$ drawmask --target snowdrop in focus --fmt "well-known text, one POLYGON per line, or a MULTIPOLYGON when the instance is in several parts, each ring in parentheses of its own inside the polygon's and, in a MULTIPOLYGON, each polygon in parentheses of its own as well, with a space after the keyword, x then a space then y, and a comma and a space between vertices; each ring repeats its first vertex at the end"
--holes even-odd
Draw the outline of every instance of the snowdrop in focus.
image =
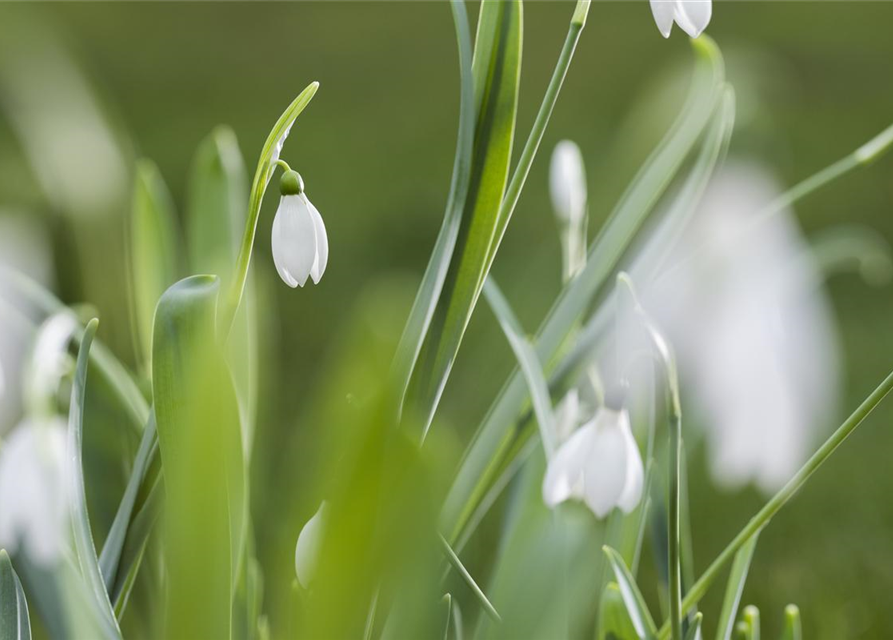
POLYGON ((578 429, 562 444, 549 462, 543 484, 543 500, 550 509, 569 499, 583 500, 598 518, 605 518, 615 506, 628 513, 635 509, 641 499, 643 484, 643 465, 638 446, 632 434, 628 412, 624 409, 617 410, 602 407, 597 410, 593 419, 578 429))
POLYGON ((66 542, 70 492, 67 481, 67 443, 65 423, 60 417, 46 422, 23 422, 0 447, 0 546, 13 553, 21 547, 33 562, 42 566, 51 566, 58 560, 66 542))
POLYGON ((306 196, 302 179, 297 172, 289 170, 284 173, 280 182, 281 197, 272 228, 272 252, 277 271, 284 282, 292 288, 299 286, 303 287, 309 276, 315 284, 319 282, 325 272, 328 256, 328 242, 325 226, 319 212, 306 196))
POLYGON ((653 16, 659 30, 665 38, 669 38, 674 22, 692 38, 697 38, 709 24, 712 13, 712 0, 649 0, 653 16))

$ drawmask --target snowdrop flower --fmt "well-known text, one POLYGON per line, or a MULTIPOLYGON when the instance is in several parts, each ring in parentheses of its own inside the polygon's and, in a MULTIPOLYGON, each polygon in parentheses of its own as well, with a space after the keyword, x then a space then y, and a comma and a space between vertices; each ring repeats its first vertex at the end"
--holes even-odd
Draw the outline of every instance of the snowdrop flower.
POLYGON ((304 526, 298 538, 295 553, 295 568, 298 581, 304 589, 310 589, 315 577, 327 520, 327 503, 323 501, 316 513, 304 526))
POLYGON ((635 509, 641 499, 643 484, 643 465, 638 446, 631 432, 628 412, 624 409, 618 410, 603 407, 598 409, 593 419, 574 432, 559 448, 548 464, 542 488, 544 502, 551 508, 571 498, 583 500, 598 518, 605 518, 615 506, 628 513, 635 509))
POLYGON ((289 170, 284 173, 280 182, 281 197, 272 228, 272 251, 275 265, 282 280, 290 287, 304 286, 309 276, 316 285, 322 277, 326 268, 328 256, 328 242, 325 226, 319 213, 313 204, 307 199, 302 180, 299 173, 289 170))
POLYGON ((775 492, 793 475, 810 453, 814 430, 826 424, 836 410, 838 350, 829 303, 817 284, 822 280, 789 210, 752 226, 752 217, 779 193, 777 185, 760 167, 731 161, 714 179, 705 194, 701 206, 683 232, 667 272, 645 289, 645 304, 662 325, 676 349, 682 376, 705 426, 710 468, 717 482, 731 489, 752 482, 765 492, 775 492))
POLYGON ((649 0, 653 16, 659 30, 665 38, 669 38, 674 22, 692 38, 697 38, 709 24, 712 13, 712 0, 649 0))
POLYGON ((58 560, 66 540, 70 493, 66 470, 68 463, 65 421, 57 416, 46 423, 23 422, 15 429, 9 439, 0 446, 0 546, 14 553, 20 546, 33 562, 42 566, 50 566, 58 560))
POLYGON ((564 277, 566 281, 578 272, 585 265, 586 253, 586 215, 587 191, 585 170, 580 149, 573 141, 563 140, 557 144, 553 152, 550 168, 550 192, 554 212, 559 224, 564 264, 564 277))

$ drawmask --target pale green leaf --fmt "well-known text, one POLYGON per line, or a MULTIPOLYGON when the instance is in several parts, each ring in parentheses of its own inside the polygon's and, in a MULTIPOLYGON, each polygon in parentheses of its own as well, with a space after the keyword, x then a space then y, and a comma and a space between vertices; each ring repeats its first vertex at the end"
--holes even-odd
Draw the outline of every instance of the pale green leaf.
POLYGON ((639 638, 645 639, 655 637, 657 633, 657 628, 643 597, 633 577, 629 571, 619 553, 610 547, 604 546, 604 551, 612 568, 624 603, 631 622, 639 638))
POLYGON ((795 605, 791 604, 785 607, 785 623, 783 632, 781 636, 781 640, 802 640, 802 632, 799 608, 795 605))
POLYGON ((691 622, 687 632, 685 635, 685 640, 702 640, 703 636, 702 631, 703 614, 701 612, 696 613, 692 622, 691 622))
POLYGON ((618 583, 610 582, 604 589, 599 606, 597 640, 637 640, 639 636, 629 616, 618 583))
POLYGON ((734 627, 741 598, 753 555, 759 536, 755 535, 746 542, 735 556, 727 585, 717 628, 716 640, 730 640, 734 627))
POLYGON ((0 549, 0 640, 30 640, 31 632, 28 605, 19 579, 5 550, 0 549))

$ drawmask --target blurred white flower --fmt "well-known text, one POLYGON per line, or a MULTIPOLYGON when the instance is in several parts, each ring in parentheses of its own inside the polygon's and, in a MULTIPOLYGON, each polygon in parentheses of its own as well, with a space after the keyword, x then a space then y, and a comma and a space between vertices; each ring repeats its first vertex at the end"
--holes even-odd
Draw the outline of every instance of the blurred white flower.
POLYGON ((678 354, 684 387, 704 419, 710 464, 715 480, 731 488, 752 482, 769 493, 783 485, 809 456, 813 432, 826 426, 837 405, 837 344, 829 305, 820 287, 820 274, 789 210, 754 224, 753 217, 780 192, 776 185, 762 168, 742 163, 728 163, 706 190, 701 206, 683 232, 668 264, 673 265, 645 289, 645 306, 664 327, 678 354))
POLYGON ((285 171, 280 183, 281 197, 272 228, 272 251, 275 265, 282 280, 290 287, 304 286, 309 276, 316 285, 322 277, 326 268, 328 256, 328 242, 325 226, 319 213, 312 203, 307 199, 300 176, 295 171, 285 171))
POLYGON ((67 539, 67 518, 70 494, 66 471, 68 463, 65 421, 60 418, 40 423, 24 422, 15 429, 10 438, 0 446, 0 546, 14 553, 20 547, 33 562, 42 566, 52 565, 59 558, 67 539))
POLYGON ((554 212, 559 225, 560 236, 562 244, 564 280, 567 280, 585 266, 586 252, 586 217, 587 191, 585 170, 580 149, 573 141, 563 140, 557 144, 553 152, 550 168, 550 191, 554 212))
POLYGON ((542 488, 544 502, 551 508, 571 498, 583 500, 598 518, 605 518, 615 506, 628 513, 635 509, 641 499, 643 482, 643 465, 638 446, 631 432, 629 417, 625 408, 618 411, 603 407, 598 409, 593 419, 573 433, 549 461, 542 488))
POLYGON ((298 580, 304 589, 310 589, 316 574, 319 556, 324 536, 327 519, 327 504, 324 500, 315 514, 304 526, 297 540, 295 554, 295 569, 298 580))
POLYGON ((692 38, 698 37, 709 24, 712 13, 712 0, 649 0, 653 16, 659 30, 665 38, 669 38, 674 22, 692 38))

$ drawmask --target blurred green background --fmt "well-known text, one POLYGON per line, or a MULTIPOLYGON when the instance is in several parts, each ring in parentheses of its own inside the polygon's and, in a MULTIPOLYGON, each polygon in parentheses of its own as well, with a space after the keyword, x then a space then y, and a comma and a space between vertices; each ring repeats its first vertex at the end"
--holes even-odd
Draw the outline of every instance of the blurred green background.
MULTIPOLYGON (((265 521, 261 535, 294 540, 298 531, 277 530, 276 509, 301 491, 292 483, 311 474, 312 462, 301 457, 320 428, 302 417, 321 362, 360 293, 382 277, 418 282, 439 227, 450 178, 458 113, 458 78, 452 21, 445 2, 369 2, 0 4, 0 49, 4 68, 30 69, 25 25, 57 33, 88 73, 134 153, 156 161, 181 210, 185 202, 187 173, 197 144, 220 122, 233 126, 251 172, 261 145, 281 109, 312 79, 322 88, 290 136, 282 157, 303 174, 309 195, 326 220, 331 250, 329 269, 321 285, 294 292, 277 280, 268 241, 276 198, 266 200, 252 266, 260 293, 262 351, 258 432, 253 464, 254 517, 265 521)), ((893 2, 725 2, 719 1, 708 31, 722 48, 738 98, 738 124, 729 155, 759 160, 790 185, 848 153, 893 121, 893 37, 893 2)), ((675 114, 691 62, 690 47, 677 29, 668 42, 657 33, 646 0, 595 4, 544 142, 493 270, 528 331, 534 331, 560 287, 560 254, 546 188, 549 152, 560 138, 573 138, 583 149, 589 173, 591 229, 596 229, 675 114)), ((893 573, 893 476, 888 463, 893 445, 893 405, 883 405, 762 534, 743 601, 758 605, 773 636, 787 602, 801 605, 807 638, 893 638, 889 607, 893 573)), ((128 201, 83 225, 48 205, 9 121, 0 116, 0 214, 38 216, 52 233, 56 288, 66 302, 93 301, 103 320, 100 334, 126 362, 134 360, 127 300, 124 244, 128 201)), ((843 341, 845 393, 840 415, 827 418, 830 428, 858 404, 893 367, 893 287, 871 288, 853 275, 839 275, 828 283, 843 341)), ((493 316, 482 305, 475 314, 441 406, 441 414, 464 445, 514 363, 493 316)), ((893 242, 893 159, 887 158, 804 200, 796 211, 808 236, 836 223, 865 223, 893 242)), ((762 503, 757 492, 719 493, 704 473, 703 450, 690 451, 696 567, 701 571, 762 503)), ((527 2, 518 138, 525 138, 563 41, 572 7, 571 2, 527 2)), ((316 508, 315 498, 301 495, 308 517, 316 508)), ((46 100, 66 100, 49 85, 46 100)), ((706 609, 716 611, 719 596, 714 593, 706 609)), ((293 561, 262 556, 263 563, 293 561)))

